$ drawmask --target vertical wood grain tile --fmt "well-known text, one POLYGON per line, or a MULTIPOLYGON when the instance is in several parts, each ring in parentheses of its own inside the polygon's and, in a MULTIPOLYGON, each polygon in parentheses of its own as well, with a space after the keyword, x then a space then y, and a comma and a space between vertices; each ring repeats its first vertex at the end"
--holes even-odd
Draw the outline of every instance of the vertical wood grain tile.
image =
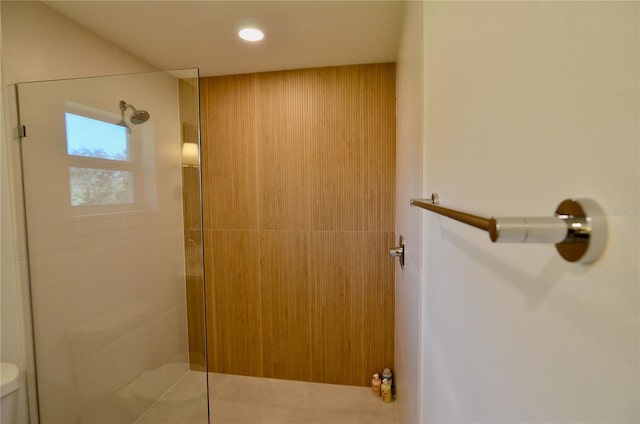
MULTIPOLYGON (((183 214, 185 252, 185 282, 190 370, 206 370, 205 354, 206 356, 204 289, 202 248, 203 238, 201 232, 201 222, 200 169, 193 167, 182 167, 182 178, 183 214)), ((197 78, 186 80, 182 79, 178 81, 180 119, 182 126, 182 143, 190 142, 197 144, 198 101, 197 78)))
POLYGON ((206 369, 205 354, 206 350, 205 341, 205 324, 204 303, 203 280, 202 276, 196 276, 186 275, 186 296, 187 318, 188 343, 189 347, 189 364, 191 370, 203 371, 206 369))
POLYGON ((257 146, 258 193, 260 217, 260 229, 268 230, 273 229, 301 230, 309 228, 309 196, 310 176, 308 172, 310 139, 316 128, 315 118, 316 106, 313 100, 312 79, 309 71, 290 71, 286 72, 271 72, 257 75, 259 105, 257 146))
POLYGON ((363 232, 313 232, 310 243, 313 254, 310 258, 313 381, 328 383, 359 385, 369 385, 372 373, 386 367, 393 367, 394 337, 394 302, 393 263, 386 254, 389 244, 393 239, 393 233, 363 232))
POLYGON ((201 83, 202 127, 203 206, 205 211, 205 228, 214 229, 256 229, 258 208, 256 206, 256 153, 255 148, 256 126, 256 91, 254 74, 236 76, 203 78, 201 83))
POLYGON ((310 287, 308 266, 309 234, 301 231, 262 231, 260 243, 261 259, 260 263, 261 275, 262 310, 262 332, 264 351, 263 362, 265 377, 311 381, 311 356, 310 287))
POLYGON ((318 118, 321 124, 311 146, 312 214, 312 230, 339 230, 392 231, 394 224, 395 141, 395 64, 377 64, 324 68, 318 69, 320 89, 318 118))
POLYGON ((262 311, 259 274, 259 237, 257 231, 206 230, 205 235, 205 256, 207 275, 207 312, 212 311, 207 316, 208 328, 213 330, 209 335, 215 339, 216 351, 210 353, 211 371, 216 372, 246 375, 263 376, 262 365, 262 311))
POLYGON ((181 79, 178 81, 179 99, 179 105, 182 128, 182 142, 197 142, 197 127, 199 115, 198 112, 198 80, 195 78, 189 78, 187 79, 181 79))
POLYGON ((312 363, 313 381, 318 382, 340 384, 352 384, 356 379, 356 371, 353 358, 358 341, 352 337, 355 331, 352 325, 354 321, 353 294, 357 282, 354 278, 353 269, 347 257, 352 251, 344 243, 346 239, 345 235, 334 232, 312 232, 311 249, 313 253, 310 259, 311 281, 312 353, 312 363))
POLYGON ((359 329, 361 349, 357 351, 358 358, 357 363, 361 364, 357 378, 353 384, 365 386, 370 384, 372 374, 387 367, 394 369, 395 309, 394 258, 389 257, 388 248, 394 245, 395 233, 372 232, 362 234, 353 248, 362 255, 363 260, 358 265, 358 275, 363 276, 361 282, 358 286, 356 297, 361 300, 356 302, 358 310, 354 327, 359 329))

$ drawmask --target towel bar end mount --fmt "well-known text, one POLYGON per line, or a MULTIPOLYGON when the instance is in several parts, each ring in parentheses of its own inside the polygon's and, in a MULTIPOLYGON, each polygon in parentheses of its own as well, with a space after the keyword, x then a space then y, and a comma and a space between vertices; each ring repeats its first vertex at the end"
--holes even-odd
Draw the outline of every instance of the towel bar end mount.
POLYGON ((601 207, 593 200, 588 198, 572 199, 567 199, 560 203, 553 217, 517 217, 497 218, 493 217, 489 219, 440 206, 438 193, 433 193, 430 199, 412 199, 411 204, 448 217, 488 232, 492 241, 502 243, 554 243, 558 252, 565 260, 571 262, 590 263, 596 260, 603 252, 605 245, 607 232, 605 214, 601 207))
POLYGON ((556 217, 564 220, 567 224, 567 234, 565 240, 556 244, 557 251, 564 259, 570 262, 590 263, 595 261, 601 255, 605 248, 607 231, 605 213, 598 203, 588 197, 578 199, 567 199, 560 203, 556 210, 556 217))

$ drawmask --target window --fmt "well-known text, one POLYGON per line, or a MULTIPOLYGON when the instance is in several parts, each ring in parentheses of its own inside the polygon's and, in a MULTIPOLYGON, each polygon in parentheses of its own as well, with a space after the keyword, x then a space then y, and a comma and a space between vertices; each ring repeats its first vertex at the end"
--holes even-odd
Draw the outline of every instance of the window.
POLYGON ((70 163, 69 169, 70 199, 71 205, 75 207, 90 206, 125 205, 133 205, 135 201, 134 178, 134 155, 131 148, 128 128, 120 125, 66 112, 65 116, 67 151, 70 163))

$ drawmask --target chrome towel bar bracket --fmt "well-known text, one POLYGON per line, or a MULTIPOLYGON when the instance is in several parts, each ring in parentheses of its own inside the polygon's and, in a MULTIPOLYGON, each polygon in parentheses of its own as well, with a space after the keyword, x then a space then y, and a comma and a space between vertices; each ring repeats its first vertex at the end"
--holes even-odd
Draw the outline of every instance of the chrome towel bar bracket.
POLYGON ((570 199, 563 200, 557 208, 553 217, 522 217, 486 218, 447 208, 439 205, 439 197, 437 193, 433 193, 431 199, 411 199, 410 204, 428 210, 488 232, 491 240, 498 243, 554 243, 559 254, 566 260, 570 262, 589 263, 594 262, 603 252, 606 242, 607 232, 605 214, 601 207, 593 200, 588 198, 570 199))

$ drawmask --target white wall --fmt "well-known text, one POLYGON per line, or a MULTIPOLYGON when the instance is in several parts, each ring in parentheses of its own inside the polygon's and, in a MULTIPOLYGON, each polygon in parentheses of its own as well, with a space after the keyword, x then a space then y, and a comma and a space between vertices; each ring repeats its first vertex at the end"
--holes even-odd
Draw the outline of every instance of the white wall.
MULTIPOLYGON (((5 120, 4 111, 4 104, 0 100, 0 192, 2 196, 0 200, 0 282, 0 306, 1 316, 0 323, 1 327, 0 334, 0 357, 2 361, 16 364, 19 368, 24 369, 23 349, 20 340, 22 340, 20 323, 18 319, 19 313, 19 303, 18 288, 16 284, 16 261, 12 230, 13 226, 11 212, 10 197, 4 195, 10 192, 9 169, 7 158, 8 154, 8 147, 3 132, 5 120)), ((0 57, 0 99, 4 98, 5 90, 1 83, 4 77, 2 73, 3 67, 3 58, 0 57)), ((26 402, 22 402, 20 410, 21 419, 27 416, 26 402)), ((26 395, 26 391, 23 387, 19 395, 23 400, 26 395)), ((3 40, 0 26, 0 51, 2 51, 3 40)))
POLYGON ((416 423, 418 419, 420 392, 421 312, 420 304, 422 281, 422 225, 423 215, 409 206, 409 198, 418 197, 422 191, 422 84, 423 75, 422 60, 422 2, 410 2, 406 4, 396 72, 397 78, 396 195, 396 240, 402 233, 406 238, 406 246, 405 269, 396 262, 395 287, 396 292, 395 317, 396 326, 395 339, 395 379, 399 415, 400 423, 416 423))
POLYGON ((638 2, 428 2, 424 3, 425 159, 424 195, 439 191, 443 205, 486 216, 551 216, 563 198, 592 197, 608 211, 609 239, 602 259, 588 266, 564 262, 551 245, 493 245, 484 232, 426 211, 424 234, 423 353, 421 418, 423 422, 639 422, 639 198, 639 6, 638 2))
POLYGON ((21 82, 129 73, 151 71, 155 68, 64 16, 38 1, 2 1, 2 29, 4 33, 3 50, 5 72, 3 76, 5 85, 21 82))
MULTIPOLYGON (((150 71, 153 67, 136 58, 39 2, 20 2, 4 1, 0 3, 2 23, 2 78, 3 94, 9 94, 8 85, 18 82, 122 73, 150 71)), ((2 301, 2 344, 2 360, 19 364, 23 370, 27 365, 25 354, 23 333, 25 326, 21 321, 22 312, 20 307, 22 292, 17 280, 25 261, 18 263, 17 258, 24 253, 17 251, 14 242, 16 231, 15 221, 20 216, 13 216, 13 201, 9 184, 9 169, 11 161, 7 147, 11 141, 12 128, 7 128, 7 133, 2 130, 3 139, 0 159, 2 164, 1 190, 2 218, 2 277, 1 281, 2 301)), ((25 383, 20 390, 19 424, 28 422, 25 383)))

